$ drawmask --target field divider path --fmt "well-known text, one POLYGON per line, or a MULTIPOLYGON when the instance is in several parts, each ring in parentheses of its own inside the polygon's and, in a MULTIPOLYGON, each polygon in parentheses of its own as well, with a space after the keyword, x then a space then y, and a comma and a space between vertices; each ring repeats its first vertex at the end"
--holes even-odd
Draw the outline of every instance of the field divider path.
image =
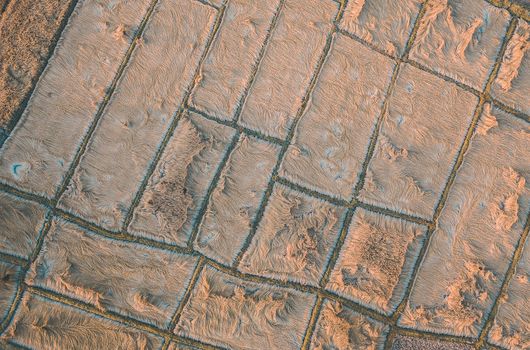
POLYGON ((138 205, 143 194, 147 187, 148 182, 155 170, 165 149, 167 146, 173 134, 184 111, 200 71, 202 65, 209 51, 209 49, 216 36, 224 16, 225 7, 223 6, 218 11, 217 17, 214 25, 207 40, 205 48, 200 58, 194 73, 192 81, 189 84, 183 99, 183 103, 180 105, 173 118, 168 129, 165 134, 162 141, 155 154, 154 158, 148 168, 132 202, 125 216, 122 227, 122 231, 126 231, 132 220, 134 211, 138 205))
MULTIPOLYGON (((273 169, 271 179, 268 184, 264 195, 258 209, 257 213, 246 240, 234 261, 232 265, 233 269, 237 269, 245 252, 248 249, 253 238, 256 233, 258 225, 262 218, 269 199, 272 193, 273 186, 278 177, 278 171, 289 146, 294 136, 297 124, 305 111, 311 96, 313 90, 318 80, 318 77, 330 52, 334 34, 336 31, 334 27, 327 36, 326 43, 315 70, 313 74, 301 104, 291 125, 285 141, 280 150, 277 161, 273 169)), ((346 4, 346 1, 342 2, 335 19, 335 23, 339 22, 344 12, 346 4)))
MULTIPOLYGON (((228 0, 218 7, 203 0, 194 0, 217 9, 218 14, 194 74, 194 78, 187 88, 183 102, 175 113, 159 147, 126 214, 121 230, 117 233, 103 228, 57 207, 59 199, 65 192, 95 130, 118 84, 158 2, 153 0, 150 5, 89 128, 76 152, 74 159, 52 200, 0 183, 1 191, 45 205, 48 209, 45 221, 39 234, 36 246, 27 260, 7 253, 0 253, 0 259, 22 267, 23 271, 16 294, 6 317, 0 325, 0 335, 4 332, 13 319, 24 293, 32 293, 130 326, 163 337, 165 341, 162 349, 167 350, 171 341, 206 349, 222 349, 218 347, 173 334, 173 330, 177 324, 204 267, 209 266, 235 277, 248 281, 274 286, 294 289, 317 296, 303 340, 302 349, 308 349, 325 298, 339 302, 362 314, 389 326, 390 330, 386 338, 385 349, 390 349, 394 338, 399 334, 428 339, 446 340, 454 343, 473 344, 477 350, 487 344, 487 334, 491 328, 501 300, 509 285, 529 234, 530 214, 527 219, 523 233, 518 242, 508 271, 503 280, 501 289, 477 339, 408 329, 398 325, 398 320, 408 301, 417 274, 440 216, 478 123, 485 103, 490 102, 500 109, 529 123, 530 117, 492 98, 489 92, 498 73, 508 42, 514 33, 518 19, 521 15, 514 12, 511 5, 500 6, 509 10, 512 16, 497 57, 483 90, 479 91, 410 60, 408 56, 416 36, 420 21, 426 10, 424 2, 417 16, 403 54, 398 58, 387 54, 361 39, 340 29, 338 24, 342 18, 348 0, 341 0, 333 28, 327 36, 326 44, 313 73, 308 87, 285 140, 267 135, 238 124, 238 120, 269 43, 286 0, 281 0, 255 64, 250 78, 241 96, 234 117, 228 121, 217 118, 190 106, 190 98, 202 65, 221 25, 228 0), (357 198, 364 184, 368 166, 372 157, 393 90, 402 64, 409 64, 454 84, 479 97, 472 120, 437 205, 431 221, 361 202, 357 198), (24 277, 40 252, 45 238, 55 217, 59 217, 104 237, 199 257, 198 261, 184 296, 173 316, 168 329, 163 329, 107 311, 102 311, 90 305, 45 289, 24 284, 24 277), (296 126, 304 114, 322 69, 329 55, 335 34, 344 35, 394 60, 396 64, 385 96, 383 105, 371 136, 359 179, 356 184, 350 201, 335 198, 293 183, 278 175, 280 166, 295 134, 296 126), (128 234, 128 227, 150 179, 183 114, 189 111, 237 130, 221 162, 202 202, 186 248, 128 234), (276 183, 336 205, 348 208, 338 238, 318 287, 240 272, 238 268, 255 235, 276 183), (354 212, 359 208, 428 226, 427 235, 413 268, 410 280, 406 287, 405 295, 394 313, 388 316, 326 290, 325 288, 345 240, 354 212), (248 135, 281 147, 271 178, 243 246, 230 266, 218 262, 194 250, 194 243, 211 196, 231 155, 242 135, 248 135)), ((487 1, 497 6, 497 1, 487 1)))
POLYGON ((392 315, 394 325, 391 330, 387 339, 385 349, 390 349, 392 341, 396 334, 397 323, 408 302, 417 274, 429 247, 430 241, 437 226, 438 220, 445 205, 451 188, 455 180, 458 170, 462 164, 466 153, 468 149, 483 110, 486 99, 499 70, 507 45, 515 30, 518 18, 512 17, 493 66, 474 112, 472 120, 458 153, 457 157, 434 212, 433 219, 433 224, 429 226, 425 240, 412 271, 412 276, 409 283, 406 288, 405 296, 392 315))
MULTIPOLYGON (((286 288, 312 294, 322 298, 338 302, 357 312, 387 325, 392 325, 392 319, 388 316, 352 301, 319 287, 292 282, 287 282, 272 278, 264 277, 238 271, 229 266, 217 262, 191 249, 172 245, 142 238, 125 233, 118 234, 96 225, 74 215, 57 208, 53 209, 51 202, 45 198, 29 193, 25 193, 15 188, 0 184, 0 191, 5 192, 24 199, 44 204, 49 210, 49 222, 56 217, 76 225, 103 237, 118 241, 133 243, 152 248, 156 248, 175 253, 198 257, 201 262, 197 264, 193 276, 197 276, 204 267, 208 266, 232 276, 247 281, 268 285, 286 288)), ((438 335, 430 332, 396 327, 397 333, 418 337, 425 337, 431 339, 435 337, 456 343, 470 343, 469 338, 445 335, 438 335)), ((0 260, 11 262, 20 262, 19 266, 32 265, 28 261, 7 255, 5 260, 1 255, 0 260)), ((64 304, 78 308, 83 303, 71 298, 65 297, 58 301, 64 304)), ((149 325, 151 330, 156 329, 156 334, 164 334, 174 340, 173 334, 169 335, 168 331, 149 325)), ((101 315, 100 311, 96 312, 92 309, 80 308, 95 315, 101 315)), ((44 224, 41 236, 44 238, 45 231, 51 224, 44 224)), ((181 303, 175 316, 184 308, 186 303, 181 303)), ((187 294, 193 290, 193 283, 189 283, 187 294)), ((38 289, 47 294, 43 290, 32 286, 30 290, 34 292, 38 289)), ((63 295, 49 291, 48 296, 52 293, 58 297, 63 295)), ((114 314, 109 318, 123 317, 114 314)), ((27 289, 26 285, 22 282, 22 288, 27 289)), ((198 347, 202 349, 207 349, 212 347, 198 347)), ((131 322, 140 322, 132 319, 131 322)), ((181 337, 177 339, 186 339, 181 337)))
MULTIPOLYGON (((199 209, 197 217, 192 229, 190 237, 188 241, 188 248, 193 250, 193 245, 198 235, 200 227, 206 212, 212 193, 217 186, 222 173, 228 162, 233 151, 237 145, 244 130, 237 125, 238 114, 242 110, 238 107, 236 114, 231 120, 232 121, 223 122, 224 125, 235 127, 237 131, 225 154, 218 167, 213 179, 210 184, 199 209)), ((267 33, 263 47, 261 48, 257 63, 248 83, 250 86, 259 68, 259 63, 265 52, 267 44, 276 25, 281 12, 286 0, 281 0, 275 12, 267 33)), ((184 107, 208 119, 216 121, 221 120, 213 117, 207 118, 205 113, 200 111, 188 105, 190 101, 187 101, 184 107)), ((244 100, 248 93, 247 88, 245 90, 240 98, 239 104, 244 104, 244 100)), ((261 135, 258 139, 263 139, 267 137, 261 135)), ((277 140, 279 144, 283 144, 282 140, 277 140)), ((255 132, 250 132, 255 134, 255 132)))
POLYGON ((196 108, 197 107, 188 106, 186 110, 199 115, 204 118, 229 127, 236 129, 240 132, 250 136, 254 137, 263 141, 281 146, 284 146, 286 142, 279 138, 271 136, 266 135, 258 131, 239 125, 235 120, 229 121, 218 118, 196 108))
POLYGON ((504 297, 507 297, 507 293, 509 285, 515 273, 517 267, 522 255, 530 230, 530 212, 527 217, 526 223, 513 255, 510 265, 502 283, 500 291, 496 298, 493 306, 484 324, 477 341, 475 343, 475 349, 480 350, 487 342, 487 336, 493 325, 494 320, 500 306, 500 304, 504 297))
POLYGON ((530 124, 530 115, 525 114, 525 113, 507 105, 499 100, 492 97, 491 94, 480 91, 447 75, 437 72, 430 68, 407 57, 402 56, 398 57, 394 56, 361 38, 343 29, 339 28, 338 27, 337 32, 344 36, 348 37, 353 40, 397 62, 406 63, 420 70, 424 71, 456 86, 480 98, 484 98, 486 102, 491 102, 499 109, 516 117, 530 124))

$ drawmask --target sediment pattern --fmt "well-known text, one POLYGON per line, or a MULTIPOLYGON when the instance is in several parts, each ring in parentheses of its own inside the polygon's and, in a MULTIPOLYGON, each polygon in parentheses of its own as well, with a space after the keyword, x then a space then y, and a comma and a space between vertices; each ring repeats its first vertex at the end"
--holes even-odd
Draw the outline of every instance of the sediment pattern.
POLYGON ((347 0, 262 0, 79 0, 18 122, 0 149, 0 347, 10 349, 320 349, 527 349, 529 345, 530 181, 529 52, 528 18, 520 7, 479 0, 347 0))

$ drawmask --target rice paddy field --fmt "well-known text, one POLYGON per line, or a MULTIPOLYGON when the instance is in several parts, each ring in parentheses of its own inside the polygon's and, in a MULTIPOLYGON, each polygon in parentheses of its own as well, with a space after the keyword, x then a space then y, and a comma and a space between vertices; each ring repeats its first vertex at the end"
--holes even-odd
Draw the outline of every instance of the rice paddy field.
POLYGON ((490 0, 0 0, 0 349, 161 349, 448 350, 530 349, 530 89, 530 4, 526 1, 490 0))

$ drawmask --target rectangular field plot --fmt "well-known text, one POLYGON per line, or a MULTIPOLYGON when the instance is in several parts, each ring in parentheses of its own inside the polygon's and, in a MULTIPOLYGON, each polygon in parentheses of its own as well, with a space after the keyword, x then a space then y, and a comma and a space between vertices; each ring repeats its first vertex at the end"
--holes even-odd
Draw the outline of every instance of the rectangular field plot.
POLYGON ((100 309, 109 310, 163 327, 167 326, 187 287, 197 261, 197 258, 140 246, 132 243, 125 243, 100 237, 83 230, 72 224, 60 220, 54 221, 44 243, 42 252, 32 266, 26 280, 27 284, 40 286, 91 304, 100 309))
POLYGON ((446 1, 431 1, 426 4, 426 12, 420 22, 416 38, 410 52, 410 58, 424 65, 437 72, 445 75, 481 91, 492 68, 500 48, 509 23, 510 16, 508 11, 494 6, 485 1, 479 0, 450 0, 446 1))
POLYGON ((244 271, 259 275, 293 281, 317 286, 329 259, 343 223, 344 209, 276 184, 256 233, 247 251, 244 255, 239 268, 244 271))
POLYGON ((421 0, 372 0, 368 1, 348 1, 343 18, 340 24, 341 28, 351 33, 391 55, 396 56, 401 56, 405 48, 408 39, 415 23, 415 18, 420 10, 421 0))
POLYGON ((221 119, 232 120, 243 93, 252 75, 254 67, 258 60, 259 54, 272 23, 273 18, 280 3, 280 0, 262 0, 258 1, 238 0, 230 0, 228 4, 219 30, 202 67, 196 87, 191 96, 191 105, 221 119))
POLYGON ((530 201, 530 187, 528 183, 530 176, 530 126, 521 120, 497 110, 492 110, 486 105, 467 153, 453 185, 424 259, 417 275, 408 305, 400 319, 400 324, 407 327, 454 335, 477 337, 497 295, 528 216, 530 201))
POLYGON ((504 103, 526 114, 530 114, 530 43, 530 24, 523 20, 519 20, 516 30, 512 37, 508 43, 498 74, 492 88, 492 95, 504 103))
POLYGON ((359 208, 355 212, 345 241, 336 264, 331 274, 326 289, 333 291, 345 297, 386 314, 391 314, 401 301, 411 277, 411 273, 424 239, 426 231, 425 227, 398 219, 370 212, 359 208))
POLYGON ((163 339, 136 329, 90 314, 78 309, 51 301, 42 297, 26 293, 21 301, 13 320, 4 334, 16 343, 33 349, 52 350, 62 349, 67 350, 92 349, 99 349, 103 346, 108 349, 125 350, 158 350, 162 345, 163 339))
POLYGON ((244 281, 207 267, 203 271, 175 329, 176 334, 182 335, 201 340, 227 348, 242 349, 299 349, 302 344, 302 340, 315 298, 310 295, 293 290, 244 281))
POLYGON ((11 254, 24 258, 29 258, 37 243, 38 236, 43 226, 46 212, 46 208, 39 204, 22 199, 20 199, 8 194, 0 193, 0 252, 11 254))
POLYGON ((331 31, 335 15, 337 11, 337 4, 330 0, 287 0, 279 16, 277 25, 273 33, 243 108, 240 118, 241 124, 270 136, 278 137, 282 139, 286 137, 293 120, 297 113, 323 51, 328 35, 331 31))
POLYGON ((196 249, 206 255, 223 263, 231 263, 243 245, 247 236, 250 232, 251 226, 264 195, 278 157, 279 147, 243 134, 232 152, 222 172, 216 187, 212 193, 204 217, 200 226, 195 244, 196 249))
POLYGON ((23 278, 22 269, 18 266, 8 263, 0 261, 0 322, 3 322, 9 311, 15 299, 17 293, 17 289, 22 278, 23 278))
POLYGON ((352 193, 364 160, 372 132, 379 114, 392 73, 393 64, 392 60, 367 48, 355 41, 342 35, 334 36, 331 50, 312 94, 310 104, 298 124, 293 141, 286 154, 279 174, 293 182, 341 199, 349 199, 352 193))
POLYGON ((427 219, 431 219, 453 165, 472 119, 478 101, 477 97, 453 84, 406 64, 400 71, 395 88, 389 100, 388 110, 383 123, 372 159, 369 164, 364 187, 360 192, 360 199, 368 203, 388 208, 427 219))
POLYGON ((177 245, 186 246, 192 227, 211 182, 235 134, 235 130, 204 118, 189 111, 179 122, 153 174, 149 180, 147 187, 134 214, 130 229, 134 234, 177 245))
POLYGON ((363 315, 358 313, 347 307, 335 301, 325 300, 322 307, 312 338, 310 349, 313 350, 336 349, 368 349, 379 350, 383 348, 388 328, 382 324, 363 315))
POLYGON ((530 310, 530 240, 527 240, 521 257, 509 285, 506 297, 500 299, 500 304, 499 309, 495 317, 493 325, 489 333, 489 340, 494 344, 507 348, 523 349, 530 345, 530 315, 528 311, 530 310))
POLYGON ((126 4, 113 5, 114 0, 87 0, 79 2, 63 32, 54 54, 39 81, 24 113, 12 134, 0 151, 0 179, 22 189, 44 195, 49 198, 53 197, 73 160, 77 150, 109 87, 151 1, 147 0, 130 1, 126 4))
POLYGON ((119 230, 125 216, 171 121, 179 108, 186 91, 193 81, 193 77, 215 19, 216 11, 211 7, 192 0, 161 0, 157 5, 140 44, 134 53, 124 74, 86 150, 60 203, 61 207, 103 227, 113 230, 119 230))

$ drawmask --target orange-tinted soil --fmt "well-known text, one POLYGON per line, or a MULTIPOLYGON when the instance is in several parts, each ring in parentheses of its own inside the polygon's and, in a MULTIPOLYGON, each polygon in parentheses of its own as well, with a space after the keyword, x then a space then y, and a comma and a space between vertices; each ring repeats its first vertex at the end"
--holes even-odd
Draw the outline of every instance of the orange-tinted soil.
POLYGON ((11 128, 18 116, 22 113, 25 103, 29 96, 52 51, 69 14, 75 4, 76 0, 0 0, 0 36, 1 40, 0 51, 0 127, 11 128))

